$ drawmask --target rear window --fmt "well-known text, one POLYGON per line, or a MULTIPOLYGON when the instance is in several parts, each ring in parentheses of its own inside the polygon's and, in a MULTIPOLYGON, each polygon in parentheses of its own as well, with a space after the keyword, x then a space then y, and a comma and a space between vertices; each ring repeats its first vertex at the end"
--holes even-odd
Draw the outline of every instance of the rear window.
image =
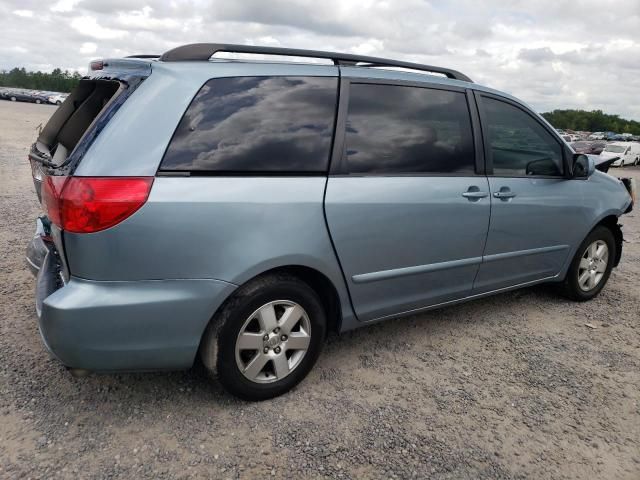
POLYGON ((364 174, 424 173, 445 174, 473 174, 475 169, 474 147, 470 117, 465 93, 428 88, 370 84, 352 84, 350 88, 348 114, 346 129, 346 167, 349 173, 364 174))
POLYGON ((160 169, 166 171, 242 172, 326 172, 330 155, 336 108, 338 81, 335 77, 235 77, 212 79, 203 86, 187 109, 176 130, 164 156, 160 169))

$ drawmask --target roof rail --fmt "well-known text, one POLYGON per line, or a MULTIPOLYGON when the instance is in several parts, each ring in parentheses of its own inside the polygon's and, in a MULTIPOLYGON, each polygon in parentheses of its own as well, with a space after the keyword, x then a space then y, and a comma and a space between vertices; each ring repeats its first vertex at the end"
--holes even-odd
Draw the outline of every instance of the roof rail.
POLYGON ((335 65, 377 67, 396 67, 441 74, 449 78, 469 82, 473 82, 470 78, 458 71, 445 68, 409 62, 399 61, 382 58, 349 54, 310 50, 273 47, 209 43, 197 43, 180 46, 162 54, 158 60, 166 62, 189 61, 207 61, 215 54, 219 52, 256 54, 331 59, 335 65))
POLYGON ((138 54, 134 55, 130 55, 125 57, 126 58, 133 58, 148 59, 152 59, 161 57, 161 55, 155 54, 138 54))

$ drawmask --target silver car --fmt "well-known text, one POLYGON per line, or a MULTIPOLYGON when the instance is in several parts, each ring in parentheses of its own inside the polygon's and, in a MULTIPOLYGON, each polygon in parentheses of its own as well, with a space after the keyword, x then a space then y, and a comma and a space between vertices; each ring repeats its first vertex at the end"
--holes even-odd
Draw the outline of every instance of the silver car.
POLYGON ((622 235, 617 219, 632 208, 633 185, 596 170, 594 158, 573 153, 546 121, 520 101, 508 95, 473 83, 465 74, 446 68, 338 53, 218 44, 197 44, 180 47, 159 56, 99 60, 51 118, 30 150, 35 185, 46 215, 41 216, 26 258, 37 276, 36 306, 41 334, 48 349, 76 375, 97 371, 186 369, 199 359, 233 395, 257 401, 282 394, 302 380, 316 361, 328 331, 342 332, 379 321, 549 281, 572 300, 590 300, 601 291, 621 257, 622 235), (217 52, 305 57, 324 60, 326 64, 217 59, 217 52))

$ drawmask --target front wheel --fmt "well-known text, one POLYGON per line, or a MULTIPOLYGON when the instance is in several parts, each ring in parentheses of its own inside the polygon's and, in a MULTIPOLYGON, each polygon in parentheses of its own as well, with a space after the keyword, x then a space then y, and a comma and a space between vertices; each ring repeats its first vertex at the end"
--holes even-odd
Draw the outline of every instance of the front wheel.
POLYGON ((578 301, 587 301, 597 296, 604 287, 610 276, 616 254, 616 246, 612 232, 604 226, 598 226, 587 236, 578 249, 570 266, 562 286, 563 293, 569 298, 578 301))
POLYGON ((204 335, 201 348, 201 359, 208 370, 216 373, 222 385, 233 395, 246 400, 263 400, 283 394, 301 381, 313 367, 323 346, 326 328, 326 315, 322 304, 316 293, 305 283, 293 276, 278 274, 258 278, 240 288, 215 316, 204 335))

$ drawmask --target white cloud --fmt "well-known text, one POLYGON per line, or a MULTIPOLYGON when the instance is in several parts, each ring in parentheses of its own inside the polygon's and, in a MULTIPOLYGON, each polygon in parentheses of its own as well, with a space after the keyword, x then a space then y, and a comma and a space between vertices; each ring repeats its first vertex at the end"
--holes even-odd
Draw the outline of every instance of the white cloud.
POLYGON ((97 50, 97 44, 92 42, 85 42, 81 45, 80 50, 79 50, 81 54, 92 54, 96 52, 97 50))
POLYGON ((33 11, 29 10, 14 10, 13 13, 15 15, 20 16, 18 17, 32 18, 34 14, 33 11))
POLYGON ((60 0, 54 4, 50 9, 53 12, 68 12, 72 11, 74 7, 80 0, 60 0))
POLYGON ((118 30, 109 28, 102 25, 97 22, 96 18, 89 16, 75 17, 71 21, 70 26, 79 33, 85 36, 97 39, 103 40, 116 39, 124 37, 128 35, 128 32, 124 30, 118 30))

